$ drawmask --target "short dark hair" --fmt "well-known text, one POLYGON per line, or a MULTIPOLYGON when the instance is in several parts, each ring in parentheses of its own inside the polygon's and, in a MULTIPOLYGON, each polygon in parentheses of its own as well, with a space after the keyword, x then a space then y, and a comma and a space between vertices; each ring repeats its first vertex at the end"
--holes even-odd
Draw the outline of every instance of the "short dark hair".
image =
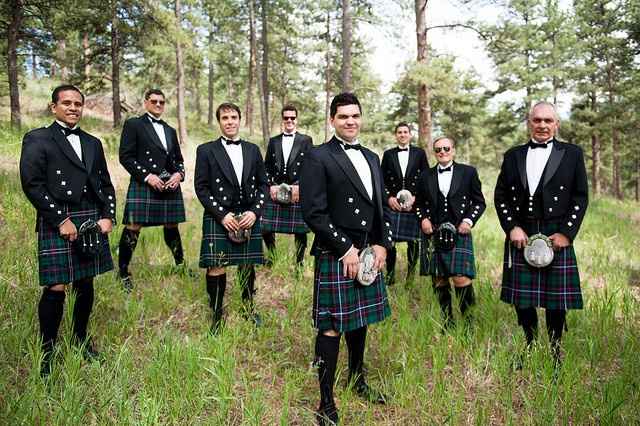
POLYGON ((54 89, 51 96, 52 102, 54 104, 58 102, 60 92, 67 91, 74 91, 80 94, 83 104, 84 104, 85 99, 84 95, 81 91, 80 89, 73 85, 69 84, 65 84, 55 87, 54 89))
POLYGON ((442 135, 434 139, 432 143, 432 146, 435 147, 435 144, 440 141, 446 139, 450 141, 451 142, 451 146, 455 148, 456 143, 454 139, 451 137, 446 135, 442 135))
POLYGON ((216 110, 216 118, 218 122, 220 119, 220 112, 224 110, 233 110, 237 112, 240 120, 241 118, 241 113, 240 109, 236 104, 228 102, 226 102, 219 105, 216 110))
POLYGON ((330 107, 330 117, 334 118, 337 111, 338 107, 342 106, 351 105, 357 105, 361 114, 362 114, 362 108, 360 103, 357 97, 354 93, 347 92, 343 92, 335 96, 332 101, 330 107))
POLYGON ((404 122, 399 122, 395 127, 394 133, 401 127, 407 127, 409 130, 410 131, 412 130, 411 126, 406 122, 402 121, 404 122))
POLYGON ((153 88, 146 91, 144 97, 145 100, 149 100, 150 96, 153 95, 159 95, 163 97, 164 98, 166 98, 165 94, 162 91, 162 90, 155 88, 153 88))
POLYGON ((287 104, 282 108, 281 112, 281 116, 283 116, 285 111, 292 111, 296 113, 296 118, 298 115, 298 111, 296 107, 292 104, 287 104))

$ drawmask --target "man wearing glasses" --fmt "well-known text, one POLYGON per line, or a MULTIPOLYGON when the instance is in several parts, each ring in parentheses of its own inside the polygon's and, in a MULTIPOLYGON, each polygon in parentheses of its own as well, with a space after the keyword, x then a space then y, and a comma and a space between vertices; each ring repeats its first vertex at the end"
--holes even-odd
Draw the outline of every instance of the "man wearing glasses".
POLYGON ((265 157, 265 168, 270 188, 270 198, 267 202, 264 214, 261 219, 261 223, 264 241, 270 253, 268 264, 272 262, 276 240, 275 233, 295 234, 296 260, 299 270, 303 263, 304 255, 307 244, 307 234, 309 230, 303 219, 299 201, 299 179, 305 156, 313 145, 311 137, 297 132, 297 108, 290 104, 283 107, 281 112, 283 133, 270 139, 265 157), (286 191, 286 186, 290 187, 290 197, 278 197, 278 191, 286 191))
POLYGON ((454 326, 451 292, 449 279, 453 282, 460 310, 467 326, 472 322, 469 308, 476 302, 472 285, 476 272, 471 228, 478 222, 486 207, 477 171, 474 167, 455 162, 455 143, 452 138, 444 136, 434 140, 433 147, 438 164, 423 174, 419 192, 417 213, 421 221, 421 227, 423 234, 420 275, 431 275, 433 282, 433 287, 440 305, 443 319, 443 329, 448 329, 454 326))
POLYGON ((131 291, 133 287, 129 266, 134 251, 136 247, 140 231, 143 226, 163 226, 164 239, 174 258, 176 265, 184 264, 184 256, 178 224, 185 221, 185 213, 180 184, 185 178, 184 163, 175 129, 168 125, 161 117, 165 108, 165 96, 160 89, 150 89, 145 94, 144 107, 146 111, 142 116, 126 120, 122 132, 119 153, 120 162, 131 176, 124 212, 123 221, 125 225, 119 244, 119 275, 126 291, 131 291))

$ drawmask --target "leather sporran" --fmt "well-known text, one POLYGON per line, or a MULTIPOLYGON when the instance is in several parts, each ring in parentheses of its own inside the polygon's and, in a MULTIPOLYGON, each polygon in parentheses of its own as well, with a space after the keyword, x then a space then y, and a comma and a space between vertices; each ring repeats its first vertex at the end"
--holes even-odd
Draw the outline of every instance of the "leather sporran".
MULTIPOLYGON (((240 244, 247 242, 250 238, 251 234, 251 228, 243 229, 242 228, 237 231, 228 231, 228 237, 233 243, 240 244)), ((240 222, 243 217, 243 213, 239 214, 236 214, 232 217, 237 221, 235 222, 240 222)))
POLYGON ((540 233, 537 233, 529 238, 524 249, 524 257, 526 262, 532 267, 541 268, 545 267, 551 264, 554 258, 554 254, 552 241, 546 236, 540 233))
POLYGON ((292 190, 291 186, 285 183, 281 183, 277 188, 276 197, 276 201, 281 204, 292 204, 292 190))
POLYGON ((413 196, 410 191, 406 190, 407 189, 402 189, 397 193, 396 198, 401 207, 404 211, 408 211, 411 209, 412 205, 412 200, 413 196))
POLYGON ((364 286, 368 286, 372 284, 376 279, 378 274, 378 270, 374 268, 375 260, 375 252, 371 246, 365 248, 360 252, 359 257, 359 267, 358 272, 356 278, 359 283, 364 286))
POLYGON ((91 219, 89 219, 81 224, 78 229, 78 237, 74 242, 77 253, 82 257, 87 258, 94 258, 99 252, 102 234, 101 229, 97 222, 91 219))
POLYGON ((433 237, 434 241, 435 248, 439 250, 447 251, 451 250, 455 247, 457 236, 457 229, 453 224, 449 222, 445 222, 440 225, 436 230, 433 237))

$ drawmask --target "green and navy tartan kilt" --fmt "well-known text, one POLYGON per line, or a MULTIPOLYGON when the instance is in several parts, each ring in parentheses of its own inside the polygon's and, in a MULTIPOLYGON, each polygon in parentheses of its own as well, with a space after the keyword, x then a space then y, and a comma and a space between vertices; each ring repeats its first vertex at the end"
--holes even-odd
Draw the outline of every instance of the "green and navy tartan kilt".
POLYGON ((421 232, 419 220, 415 212, 400 212, 389 209, 391 208, 386 208, 386 212, 385 217, 389 219, 393 241, 398 242, 419 241, 420 239, 421 232))
MULTIPOLYGON (((582 309, 583 305, 577 261, 573 245, 554 252, 554 258, 551 264, 544 268, 536 268, 529 265, 524 258, 524 250, 516 248, 505 239, 501 300, 520 308, 535 307, 541 307, 549 309, 582 309), (511 255, 511 267, 509 263, 509 251, 511 255)), ((544 223, 540 221, 526 223, 523 227, 526 233, 531 236, 539 232, 549 237, 560 229, 559 223, 544 223)))
POLYGON ((309 228, 304 221, 302 213, 301 205, 298 203, 286 205, 280 204, 270 199, 266 201, 265 209, 260 219, 262 230, 264 232, 271 232, 289 234, 303 234, 309 232, 309 228))
POLYGON ((256 221, 251 230, 251 235, 249 241, 241 244, 235 243, 228 239, 228 231, 209 214, 205 213, 203 217, 201 250, 199 264, 200 268, 211 268, 235 265, 256 264, 264 264, 261 229, 259 221, 256 221))
POLYGON ((455 247, 450 250, 442 250, 432 249, 434 253, 430 253, 429 247, 432 243, 427 235, 423 233, 421 242, 420 261, 420 275, 428 275, 440 277, 463 276, 474 279, 476 274, 475 261, 473 246, 472 234, 457 234, 455 247))
MULTIPOLYGON (((87 258, 79 256, 73 243, 60 237, 59 230, 41 218, 38 218, 37 230, 38 248, 39 280, 40 286, 49 286, 59 284, 67 284, 74 281, 98 275, 113 269, 113 264, 107 235, 100 235, 99 251, 94 258, 87 258)), ((89 197, 83 197, 78 205, 64 205, 64 210, 69 215, 71 220, 77 228, 88 219, 99 220, 100 216, 96 203, 89 197)))
POLYGON ((329 253, 316 256, 315 263, 313 303, 313 319, 314 327, 320 330, 335 330, 339 332, 345 332, 357 329, 367 325, 382 321, 391 313, 383 278, 381 272, 371 286, 363 286, 356 281, 344 277, 343 263, 329 253))
POLYGON ((153 190, 147 183, 141 184, 132 178, 130 182, 127 194, 123 218, 123 224, 134 224, 146 226, 152 226, 185 222, 185 212, 183 199, 180 187, 173 191, 160 192, 153 190))

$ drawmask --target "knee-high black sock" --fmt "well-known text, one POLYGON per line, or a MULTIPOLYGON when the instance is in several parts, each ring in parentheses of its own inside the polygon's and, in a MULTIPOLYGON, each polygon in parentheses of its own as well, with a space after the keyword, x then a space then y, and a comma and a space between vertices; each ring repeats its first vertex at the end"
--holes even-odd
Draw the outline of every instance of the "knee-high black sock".
POLYGON ((461 287, 456 287, 455 290, 458 301, 459 306, 462 316, 466 315, 469 308, 475 304, 475 299, 474 290, 472 284, 467 285, 469 286, 461 287))
POLYGON ((560 344, 566 320, 566 311, 561 309, 547 309, 545 313, 547 330, 553 353, 557 360, 560 356, 560 344))
POLYGON ((517 314, 518 319, 518 323, 522 326, 527 342, 527 346, 531 346, 531 345, 537 336, 538 328, 538 319, 536 309, 535 307, 519 308, 516 305, 515 309, 517 314))
POLYGON ((355 379, 356 382, 364 381, 363 373, 364 357, 365 347, 366 343, 367 327, 365 326, 352 331, 350 331, 345 333, 345 338, 349 354, 349 380, 355 379))
POLYGON ((65 291, 53 291, 48 288, 44 288, 39 304, 38 309, 40 328, 40 333, 42 341, 42 346, 45 356, 52 351, 56 340, 60 324, 63 314, 65 295, 65 291))
POLYGON ((453 325, 453 313, 452 308, 451 289, 448 282, 441 286, 434 286, 434 292, 435 292, 439 302, 444 323, 444 327, 449 327, 453 325))
POLYGON ((93 279, 89 278, 73 282, 72 290, 75 295, 75 302, 73 310, 73 330, 75 338, 80 345, 87 339, 87 328, 94 301, 94 292, 93 279))
POLYGON ((416 269, 419 258, 419 241, 409 241, 407 246, 408 268, 407 275, 409 276, 413 275, 416 269))
POLYGON ((388 285, 393 285, 395 280, 395 271, 397 252, 395 245, 394 244, 387 252, 386 262, 387 266, 387 277, 388 279, 386 283, 388 285))
POLYGON ((184 261, 184 255, 182 246, 180 233, 178 227, 163 227, 164 241, 171 251, 175 261, 175 265, 181 265, 184 261))
POLYGON ((304 260, 305 252, 307 245, 307 234, 295 234, 296 258, 296 264, 301 265, 304 260))
POLYGON ((216 330, 219 328, 222 321, 223 313, 223 301, 226 288, 226 274, 215 276, 206 275, 206 284, 207 292, 209 295, 209 304, 212 309, 212 330, 216 330))
POLYGON ((264 232, 262 235, 263 240, 266 246, 268 251, 272 252, 275 248, 275 244, 276 240, 275 237, 275 233, 271 232, 264 232))
POLYGON ((242 289, 242 300, 247 310, 252 311, 253 309, 253 297, 255 293, 255 269, 253 265, 242 265, 238 267, 237 276, 238 274, 238 280, 242 289))
POLYGON ((320 410, 331 408, 335 409, 335 405, 333 397, 333 392, 337 362, 339 353, 340 336, 326 336, 320 331, 316 337, 315 352, 315 364, 318 369, 318 374, 321 400, 320 405, 320 410))
POLYGON ((138 239, 140 232, 138 231, 133 231, 125 227, 123 230, 119 244, 119 267, 121 276, 125 276, 129 274, 128 268, 138 241, 138 239))

